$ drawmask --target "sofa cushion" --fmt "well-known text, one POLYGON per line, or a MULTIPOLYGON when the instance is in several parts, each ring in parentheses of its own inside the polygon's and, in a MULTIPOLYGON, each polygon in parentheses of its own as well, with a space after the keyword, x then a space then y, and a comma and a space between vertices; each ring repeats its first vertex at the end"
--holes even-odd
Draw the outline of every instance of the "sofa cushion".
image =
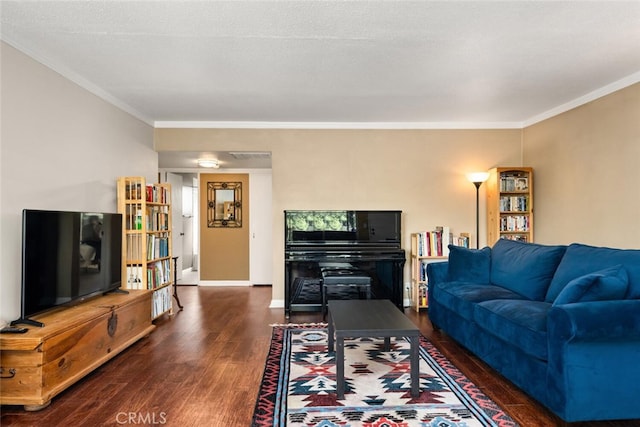
POLYGON ((540 301, 544 299, 555 271, 559 264, 566 249, 566 246, 555 246, 521 242, 503 239, 499 239, 493 247, 491 254, 491 283, 507 288, 532 300, 540 301))
POLYGON ((449 245, 448 272, 449 281, 454 281, 471 282, 481 284, 490 284, 491 253, 489 246, 479 250, 466 248, 452 245, 449 245))
POLYGON ((552 303, 568 283, 575 278, 619 264, 623 265, 628 275, 629 285, 625 298, 640 298, 640 250, 622 249, 615 249, 603 247, 597 247, 574 243, 569 246, 553 277, 548 291, 545 300, 552 303))
POLYGON ((555 305, 579 302, 598 301, 622 299, 626 294, 628 286, 628 276, 622 264, 585 275, 584 275, 570 281, 560 293, 553 303, 555 305))
POLYGON ((474 320, 480 328, 497 337, 517 347, 525 353, 542 360, 547 360, 548 356, 547 349, 547 314, 552 305, 546 302, 522 300, 494 300, 481 302, 474 306, 474 320))
POLYGON ((473 320, 473 306, 478 302, 497 299, 517 299, 521 297, 514 292, 498 286, 465 282, 443 282, 435 285, 432 290, 433 296, 440 304, 464 318, 468 320, 473 320))

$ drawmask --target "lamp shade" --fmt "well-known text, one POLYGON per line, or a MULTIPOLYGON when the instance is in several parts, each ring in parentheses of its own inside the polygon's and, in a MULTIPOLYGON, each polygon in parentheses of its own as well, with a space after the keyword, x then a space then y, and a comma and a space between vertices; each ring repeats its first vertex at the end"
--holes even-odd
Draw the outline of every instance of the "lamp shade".
POLYGON ((489 177, 489 173, 487 172, 473 172, 475 173, 471 173, 467 174, 467 178, 470 182, 475 183, 481 183, 486 181, 489 177))

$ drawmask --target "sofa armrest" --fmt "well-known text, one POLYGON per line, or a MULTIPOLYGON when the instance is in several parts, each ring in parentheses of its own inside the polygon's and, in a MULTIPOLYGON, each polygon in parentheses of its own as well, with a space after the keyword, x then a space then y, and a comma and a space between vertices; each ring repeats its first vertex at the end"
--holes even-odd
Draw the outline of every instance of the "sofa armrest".
POLYGON ((622 339, 640 340, 640 300, 613 300, 611 301, 599 301, 575 303, 554 306, 549 310, 548 325, 548 331, 551 346, 555 340, 557 344, 568 341, 610 341, 622 339))
POLYGON ((429 309, 429 318, 434 328, 438 328, 441 320, 439 308, 433 294, 437 284, 448 281, 448 261, 442 262, 432 262, 427 264, 427 282, 428 284, 427 289, 429 309))
POLYGON ((435 284, 444 282, 448 280, 448 261, 443 262, 432 262, 427 265, 427 279, 429 284, 435 284))
POLYGON ((640 299, 584 302, 553 306, 548 313, 548 349, 547 406, 565 420, 596 420, 626 418, 636 418, 639 413, 637 400, 630 391, 637 390, 640 383, 640 365, 637 358, 640 353, 640 299))

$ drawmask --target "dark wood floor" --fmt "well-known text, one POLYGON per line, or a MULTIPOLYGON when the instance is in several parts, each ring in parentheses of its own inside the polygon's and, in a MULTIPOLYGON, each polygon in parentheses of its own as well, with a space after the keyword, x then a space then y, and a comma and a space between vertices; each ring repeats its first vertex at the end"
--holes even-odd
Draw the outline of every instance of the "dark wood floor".
MULTIPOLYGON (((252 415, 271 335, 270 324, 285 322, 282 309, 269 309, 271 287, 244 288, 180 287, 179 292, 185 310, 156 321, 157 327, 155 331, 54 399, 50 406, 38 412, 26 412, 18 406, 3 406, 0 424, 4 426, 100 426, 113 425, 218 426, 249 426, 252 415)), ((450 360, 523 426, 557 426, 563 423, 444 335, 432 330, 426 312, 418 314, 407 308, 406 313, 450 360)), ((573 423, 575 427, 640 426, 638 421, 623 422, 573 423)), ((320 313, 294 313, 290 321, 296 323, 322 321, 320 313)))

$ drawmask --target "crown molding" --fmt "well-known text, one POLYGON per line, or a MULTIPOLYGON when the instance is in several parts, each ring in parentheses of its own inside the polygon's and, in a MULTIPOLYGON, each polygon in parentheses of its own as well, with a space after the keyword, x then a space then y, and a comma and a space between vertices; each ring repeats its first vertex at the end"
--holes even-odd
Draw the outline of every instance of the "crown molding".
POLYGON ((153 126, 158 129, 169 128, 224 129, 304 129, 315 130, 330 129, 337 130, 342 129, 347 130, 351 129, 372 130, 386 129, 390 130, 451 129, 522 129, 523 122, 258 122, 236 121, 156 121, 153 126))
POLYGON ((19 51, 33 60, 52 70, 66 79, 86 90, 99 98, 150 126, 153 126, 153 120, 129 105, 125 103, 90 81, 85 79, 75 72, 68 68, 55 63, 49 59, 33 51, 22 46, 9 38, 2 36, 1 40, 19 51))
POLYGON ((331 129, 360 129, 410 130, 475 129, 523 129, 532 125, 563 113, 640 82, 640 71, 632 74, 589 93, 520 122, 258 122, 236 121, 155 121, 153 125, 157 128, 235 129, 308 129, 312 130, 331 129))
POLYGON ((595 100, 632 85, 640 82, 640 72, 637 72, 626 77, 605 86, 573 100, 549 110, 524 121, 523 124, 523 128, 527 127, 563 113, 595 100))
POLYGON ((218 169, 200 168, 180 168, 164 167, 158 169, 158 173, 166 173, 164 172, 175 173, 200 174, 247 174, 252 175, 263 174, 267 174, 271 173, 272 169, 271 167, 267 168, 226 168, 222 167, 218 169))
POLYGON ((154 121, 154 128, 208 128, 263 129, 380 129, 414 130, 425 129, 522 129, 547 119, 558 115, 632 85, 640 82, 640 71, 632 74, 589 93, 520 122, 276 122, 212 121, 154 121))

